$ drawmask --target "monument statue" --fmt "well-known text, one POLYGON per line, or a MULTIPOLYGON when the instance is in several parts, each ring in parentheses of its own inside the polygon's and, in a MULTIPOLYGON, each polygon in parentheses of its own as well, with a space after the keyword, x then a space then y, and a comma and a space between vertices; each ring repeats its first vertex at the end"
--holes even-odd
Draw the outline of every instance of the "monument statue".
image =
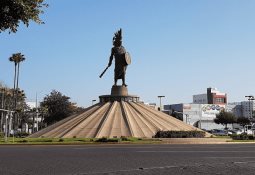
POLYGON ((122 86, 127 86, 125 82, 125 78, 127 66, 131 63, 131 58, 129 54, 122 45, 122 31, 121 29, 115 33, 113 39, 113 46, 114 46, 111 50, 111 54, 109 60, 108 66, 107 67, 100 76, 100 79, 106 71, 112 64, 113 58, 115 58, 115 62, 114 77, 114 86, 117 86, 117 81, 118 79, 122 79, 122 86))

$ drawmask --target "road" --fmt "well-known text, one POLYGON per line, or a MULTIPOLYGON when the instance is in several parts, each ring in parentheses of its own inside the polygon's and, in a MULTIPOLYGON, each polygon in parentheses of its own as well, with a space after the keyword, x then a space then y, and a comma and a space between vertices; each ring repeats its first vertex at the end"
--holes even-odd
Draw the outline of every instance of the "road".
POLYGON ((255 170, 255 144, 228 144, 206 145, 119 145, 91 145, 69 146, 0 146, 0 175, 36 175, 48 175, 52 174, 61 175, 85 175, 90 174, 99 175, 104 174, 118 175, 122 174, 126 175, 163 174, 212 174, 254 174, 255 170))

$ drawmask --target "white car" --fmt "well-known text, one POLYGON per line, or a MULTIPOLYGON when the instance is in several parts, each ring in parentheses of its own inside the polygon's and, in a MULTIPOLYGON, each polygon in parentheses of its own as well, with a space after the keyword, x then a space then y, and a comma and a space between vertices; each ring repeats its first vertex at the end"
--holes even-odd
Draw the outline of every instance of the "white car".
POLYGON ((245 129, 241 129, 236 132, 237 135, 238 133, 238 135, 243 133, 247 133, 249 135, 254 135, 255 133, 254 127, 253 129, 251 125, 247 125, 243 128, 245 129))

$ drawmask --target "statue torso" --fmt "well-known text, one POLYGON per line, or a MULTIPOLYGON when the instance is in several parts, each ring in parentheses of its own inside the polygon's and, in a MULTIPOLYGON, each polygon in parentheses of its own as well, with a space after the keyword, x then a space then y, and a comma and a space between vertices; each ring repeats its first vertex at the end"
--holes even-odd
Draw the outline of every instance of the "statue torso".
POLYGON ((124 47, 122 46, 118 47, 113 47, 113 52, 115 59, 115 65, 118 66, 122 66, 126 65, 125 60, 125 55, 126 51, 124 47))

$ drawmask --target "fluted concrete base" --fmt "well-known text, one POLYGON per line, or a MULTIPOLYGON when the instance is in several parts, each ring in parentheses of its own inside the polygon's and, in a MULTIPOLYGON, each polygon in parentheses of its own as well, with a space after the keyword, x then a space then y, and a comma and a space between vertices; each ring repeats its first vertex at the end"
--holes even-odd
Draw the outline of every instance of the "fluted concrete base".
POLYGON ((38 137, 61 138, 71 138, 75 137, 80 138, 94 138, 109 137, 111 138, 124 136, 131 137, 145 137, 150 138, 154 136, 157 131, 194 131, 199 129, 185 123, 164 113, 158 111, 147 106, 142 103, 120 101, 122 102, 114 101, 115 102, 99 103, 94 105, 88 108, 84 113, 66 118, 28 137, 38 137))

